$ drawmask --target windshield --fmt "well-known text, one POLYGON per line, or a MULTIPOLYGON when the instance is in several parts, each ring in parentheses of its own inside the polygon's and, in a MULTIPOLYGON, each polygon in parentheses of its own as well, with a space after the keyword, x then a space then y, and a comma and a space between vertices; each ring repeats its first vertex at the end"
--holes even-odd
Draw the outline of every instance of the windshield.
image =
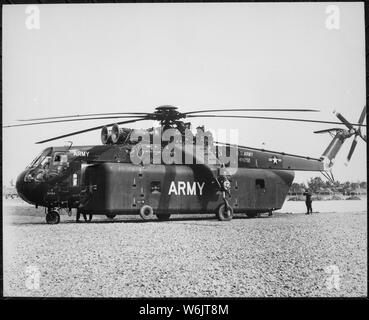
POLYGON ((53 148, 47 148, 33 160, 29 166, 26 167, 28 168, 32 168, 36 167, 48 157, 51 155, 52 149, 53 148))

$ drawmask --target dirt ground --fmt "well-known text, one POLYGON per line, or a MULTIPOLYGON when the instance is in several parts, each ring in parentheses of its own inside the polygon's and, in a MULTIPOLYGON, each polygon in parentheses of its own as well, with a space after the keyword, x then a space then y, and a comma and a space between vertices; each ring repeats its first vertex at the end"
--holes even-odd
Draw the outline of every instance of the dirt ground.
POLYGON ((305 215, 305 203, 296 201, 286 201, 283 208, 270 217, 248 218, 238 214, 231 222, 218 222, 213 215, 173 215, 170 221, 164 222, 154 221, 144 222, 137 216, 120 216, 112 220, 102 216, 95 216, 91 223, 75 223, 75 216, 62 215, 60 225, 46 225, 43 208, 36 209, 19 200, 3 200, 4 296, 71 297, 294 297, 360 297, 367 295, 367 200, 313 201, 314 215, 305 215))

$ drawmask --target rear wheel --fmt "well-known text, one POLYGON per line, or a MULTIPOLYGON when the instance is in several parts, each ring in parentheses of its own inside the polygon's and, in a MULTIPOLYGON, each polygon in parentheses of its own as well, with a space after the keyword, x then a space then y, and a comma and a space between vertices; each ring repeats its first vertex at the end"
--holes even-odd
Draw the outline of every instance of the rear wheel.
POLYGON ((157 216, 158 220, 163 221, 168 221, 170 218, 170 214, 157 214, 157 216))
POLYGON ((60 221, 60 217, 59 213, 55 210, 51 210, 53 211, 49 211, 46 216, 46 222, 49 224, 58 224, 60 221))
POLYGON ((148 205, 145 205, 141 207, 140 211, 140 215, 143 220, 149 220, 153 218, 153 211, 152 207, 148 205))
POLYGON ((114 219, 116 216, 116 214, 107 214, 106 217, 110 219, 114 219))
POLYGON ((223 221, 230 221, 233 217, 233 209, 229 206, 227 206, 227 210, 225 204, 221 204, 223 205, 220 205, 217 212, 217 216, 218 220, 223 221))

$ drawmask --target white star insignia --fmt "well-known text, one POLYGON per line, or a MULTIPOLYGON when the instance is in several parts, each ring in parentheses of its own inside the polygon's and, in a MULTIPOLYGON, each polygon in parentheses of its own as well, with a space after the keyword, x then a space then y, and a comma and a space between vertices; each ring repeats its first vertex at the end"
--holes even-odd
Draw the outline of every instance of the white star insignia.
POLYGON ((272 162, 273 164, 277 164, 283 160, 281 159, 280 159, 275 156, 273 156, 273 157, 268 159, 268 161, 272 162))

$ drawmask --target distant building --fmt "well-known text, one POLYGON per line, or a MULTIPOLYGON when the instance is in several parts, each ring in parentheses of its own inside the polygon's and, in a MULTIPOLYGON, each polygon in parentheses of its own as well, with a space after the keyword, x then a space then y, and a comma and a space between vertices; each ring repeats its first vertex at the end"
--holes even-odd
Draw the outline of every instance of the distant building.
POLYGON ((367 195, 367 190, 366 188, 362 188, 358 187, 359 188, 347 190, 347 194, 352 195, 367 195))
POLYGON ((332 195, 335 193, 329 188, 319 188, 317 194, 324 196, 325 195, 332 195))

